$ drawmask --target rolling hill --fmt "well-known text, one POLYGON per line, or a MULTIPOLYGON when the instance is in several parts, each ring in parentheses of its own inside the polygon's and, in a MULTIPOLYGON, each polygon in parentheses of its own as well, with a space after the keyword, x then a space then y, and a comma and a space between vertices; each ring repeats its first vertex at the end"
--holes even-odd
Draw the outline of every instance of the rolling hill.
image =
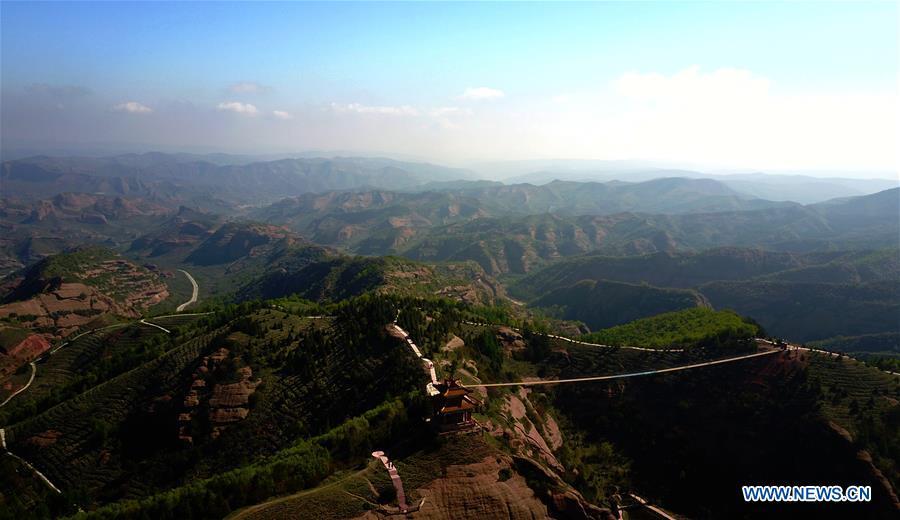
MULTIPOLYGON (((732 365, 608 383, 475 391, 484 404, 477 416, 483 430, 440 437, 421 418, 432 412, 424 392, 427 374, 392 322, 409 332, 442 377, 459 377, 471 384, 529 377, 558 378, 672 367, 749 349, 757 326, 731 313, 696 309, 659 316, 598 332, 610 341, 686 347, 683 352, 643 352, 578 345, 543 336, 527 318, 518 337, 509 327, 476 325, 499 311, 437 299, 381 294, 317 305, 292 298, 222 306, 209 316, 160 318, 173 333, 133 326, 76 341, 70 354, 50 357, 39 381, 3 411, 8 449, 40 470, 65 493, 54 501, 15 459, 0 468, 0 491, 11 513, 50 517, 76 513, 85 518, 220 518, 234 513, 238 518, 271 518, 311 514, 328 519, 356 517, 394 509, 397 498, 386 470, 370 457, 373 450, 386 450, 401 474, 409 502, 422 505, 422 515, 493 516, 504 512, 526 517, 610 518, 614 509, 634 501, 626 493, 655 497, 654 502, 679 514, 745 517, 772 511, 734 499, 726 491, 750 474, 768 480, 827 478, 873 486, 875 499, 864 507, 875 518, 893 513, 897 473, 890 462, 897 443, 876 429, 891 428, 897 388, 887 375, 852 360, 822 359, 782 352, 732 365), (724 490, 699 504, 683 495, 699 485, 724 490), (836 395, 839 380, 855 381, 846 396, 836 395), (798 436, 814 449, 797 451, 789 440, 798 436), (726 454, 735 465, 720 464, 726 454)), ((821 517, 841 517, 846 511, 820 508, 821 517)))
POLYGON ((463 223, 487 217, 503 217, 552 213, 559 215, 607 215, 629 211, 671 214, 780 207, 786 204, 747 198, 714 181, 669 178, 637 183, 590 183, 554 182, 543 186, 467 183, 463 187, 427 185, 429 191, 410 193, 379 191, 330 192, 289 198, 251 212, 249 216, 257 220, 288 226, 322 244, 337 245, 365 254, 383 254, 402 251, 406 245, 432 228, 455 223, 463 223))
POLYGON ((427 235, 409 244, 402 253, 418 260, 469 259, 479 262, 486 271, 496 274, 507 273, 523 274, 551 261, 594 251, 609 256, 635 255, 659 252, 695 251, 718 247, 759 247, 775 251, 802 253, 827 250, 900 249, 900 222, 896 217, 900 212, 900 189, 820 205, 781 207, 764 210, 671 215, 623 213, 613 215, 568 217, 546 214, 512 218, 485 218, 433 228, 427 235))
POLYGON ((796 341, 824 340, 838 336, 855 336, 880 333, 896 332, 900 313, 900 281, 895 280, 850 284, 767 281, 747 281, 713 282, 700 286, 699 290, 714 307, 732 309, 744 315, 751 316, 762 324, 771 334, 790 338, 796 341))
POLYGON ((770 251, 764 249, 727 247, 694 252, 661 252, 635 256, 610 256, 593 253, 560 260, 515 281, 510 287, 514 295, 528 298, 587 279, 597 280, 604 279, 632 283, 643 283, 663 287, 691 288, 713 281, 746 280, 750 279, 829 283, 854 283, 896 279, 900 271, 900 251, 891 249, 868 251, 832 251, 809 253, 798 253, 770 251))
POLYGON ((681 309, 708 306, 703 296, 695 291, 682 289, 663 288, 602 280, 583 280, 570 286, 552 290, 530 303, 531 306, 539 308, 554 317, 570 320, 582 321, 593 329, 608 327, 625 323, 641 318, 681 309))

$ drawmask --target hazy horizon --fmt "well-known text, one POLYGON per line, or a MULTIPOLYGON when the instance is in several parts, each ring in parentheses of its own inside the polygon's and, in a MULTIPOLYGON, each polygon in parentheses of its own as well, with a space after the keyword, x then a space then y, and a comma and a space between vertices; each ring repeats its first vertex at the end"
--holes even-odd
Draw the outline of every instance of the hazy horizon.
POLYGON ((819 4, 526 4, 514 10, 486 4, 111 4, 2 3, 2 129, 4 158, 18 150, 62 150, 91 155, 149 151, 266 155, 338 150, 363 156, 382 155, 464 167, 477 163, 536 160, 635 160, 712 171, 815 172, 845 176, 898 178, 897 5, 889 3, 819 4))

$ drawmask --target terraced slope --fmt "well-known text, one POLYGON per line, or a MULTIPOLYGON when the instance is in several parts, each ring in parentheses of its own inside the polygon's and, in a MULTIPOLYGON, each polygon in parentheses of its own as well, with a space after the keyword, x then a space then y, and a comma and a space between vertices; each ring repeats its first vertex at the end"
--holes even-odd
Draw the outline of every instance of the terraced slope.
MULTIPOLYGON (((338 313, 337 323, 308 319, 250 305, 184 329, 173 346, 160 345, 162 354, 127 372, 94 384, 72 377, 71 369, 94 360, 104 361, 103 349, 125 349, 147 335, 167 340, 172 337, 154 328, 135 326, 114 330, 102 337, 78 341, 65 357, 47 362, 66 368, 47 372, 48 379, 57 379, 65 399, 33 416, 13 412, 19 422, 5 426, 10 450, 33 463, 62 489, 75 490, 87 499, 85 505, 100 504, 117 499, 147 496, 199 476, 210 476, 271 454, 298 438, 317 435, 409 388, 422 374, 406 350, 395 348, 397 340, 386 335, 382 324, 391 320, 385 315, 376 327, 359 322, 355 315, 338 313), (84 392, 69 396, 64 390, 76 383, 84 392)), ((36 388, 36 395, 47 394, 43 384, 36 388)), ((55 401, 57 391, 46 399, 55 401)))

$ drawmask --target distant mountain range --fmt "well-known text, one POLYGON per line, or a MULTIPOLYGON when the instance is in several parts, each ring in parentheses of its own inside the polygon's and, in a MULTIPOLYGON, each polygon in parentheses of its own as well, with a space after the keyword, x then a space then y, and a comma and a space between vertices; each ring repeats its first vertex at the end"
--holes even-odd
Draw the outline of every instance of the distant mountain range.
MULTIPOLYGON (((512 163, 502 167, 492 164, 476 166, 480 171, 384 158, 360 157, 262 157, 223 154, 149 153, 103 157, 58 157, 40 156, 4 161, 0 175, 5 197, 44 198, 66 191, 108 195, 154 197, 198 203, 217 198, 236 204, 258 204, 272 202, 280 198, 336 190, 384 189, 395 190, 467 190, 471 187, 485 188, 486 181, 467 183, 489 176, 504 176, 504 185, 531 184, 535 187, 561 181, 597 183, 584 197, 597 196, 604 201, 614 200, 613 195, 651 197, 659 186, 650 185, 639 188, 618 185, 622 183, 638 184, 666 178, 692 179, 695 184, 683 186, 687 197, 682 206, 664 203, 651 211, 682 211, 708 210, 734 202, 735 198, 747 200, 791 201, 806 204, 824 201, 836 197, 871 194, 898 186, 898 181, 881 179, 820 178, 802 175, 770 175, 761 173, 718 175, 683 169, 662 168, 640 162, 554 161, 512 163), (697 195, 721 198, 695 207, 697 195)), ((559 211, 558 199, 544 196, 531 202, 547 211, 559 211)), ((571 208, 571 212, 593 211, 591 204, 571 208)), ((548 188, 551 193, 566 192, 566 184, 548 188)), ((530 205, 522 210, 533 211, 535 207, 530 205)), ((502 193, 502 184, 494 188, 502 193)))
MULTIPOLYGON (((832 482, 872 486, 872 502, 852 505, 851 517, 894 518, 899 510, 898 423, 900 340, 900 187, 863 194, 875 184, 765 177, 706 178, 684 171, 642 170, 630 178, 507 184, 480 179, 472 172, 419 163, 363 158, 257 158, 144 153, 97 159, 40 157, 2 163, 0 210, 0 422, 8 455, 0 466, 0 518, 185 518, 375 518, 400 512, 392 477, 371 453, 383 449, 402 476, 407 500, 421 515, 445 518, 615 518, 624 507, 632 518, 653 516, 629 497, 644 496, 682 518, 766 518, 774 505, 736 501, 735 489, 747 482, 832 482), (452 401, 448 381, 458 381, 470 392, 479 431, 439 436, 434 428, 471 426, 452 401), (759 341, 764 337, 851 353, 851 357, 759 341), (777 200, 803 190, 811 203, 777 200), (541 379, 583 382, 523 387, 541 379), (480 387, 498 383, 519 386, 508 391, 480 387)), ((847 517, 848 510, 829 503, 803 510, 816 518, 847 517)))
POLYGON ((818 177, 808 174, 775 174, 759 172, 722 174, 701 172, 696 170, 667 168, 628 162, 614 163, 601 167, 570 165, 568 161, 535 164, 533 170, 502 178, 506 184, 527 183, 541 185, 560 180, 579 182, 607 182, 614 181, 639 182, 668 177, 715 180, 746 196, 775 201, 791 201, 806 204, 820 202, 837 197, 865 195, 900 186, 900 181, 880 178, 818 177))
POLYGON ((574 217, 546 214, 515 217, 480 219, 433 228, 425 235, 404 248, 403 254, 420 260, 474 259, 491 273, 525 273, 547 262, 592 251, 613 255, 633 255, 664 251, 699 250, 722 246, 763 247, 771 250, 800 252, 835 249, 867 249, 897 246, 900 235, 900 188, 824 204, 803 206, 797 205, 760 210, 681 214, 677 215, 626 213, 598 216, 589 215, 574 217))
POLYGON ((208 198, 219 198, 238 204, 270 202, 283 197, 306 193, 367 187, 409 188, 429 182, 472 178, 471 172, 421 163, 409 163, 377 158, 292 159, 234 164, 219 164, 187 155, 147 153, 100 158, 73 157, 59 158, 41 156, 4 162, 0 177, 6 197, 41 198, 64 192, 81 192, 123 196, 128 195, 187 201, 208 198))
MULTIPOLYGON (((188 265, 209 295, 246 299, 279 297, 294 293, 318 300, 334 300, 385 287, 404 292, 453 295, 476 303, 505 296, 505 289, 558 318, 580 320, 593 327, 616 324, 645 315, 697 305, 725 306, 757 318, 774 332, 802 340, 828 340, 836 335, 857 336, 896 332, 884 318, 894 310, 895 300, 883 286, 900 272, 900 187, 860 196, 850 195, 891 181, 854 181, 754 174, 713 178, 682 170, 631 169, 633 182, 556 180, 542 185, 477 180, 472 171, 376 158, 292 158, 258 162, 246 157, 148 153, 101 158, 32 158, 2 163, 3 197, 0 201, 0 267, 5 275, 48 256, 86 243, 112 247, 135 259, 171 270, 188 265), (843 296, 871 294, 874 307, 861 304, 846 308, 847 323, 827 330, 805 321, 782 298, 810 307, 804 291, 827 300, 843 296), (826 184, 841 197, 811 204, 758 198, 768 188, 822 193, 826 184), (617 313, 620 308, 646 309, 635 314, 617 313)), ((632 165, 613 165, 593 177, 613 177, 632 165)), ((583 175, 584 170, 568 169, 566 174, 583 175)))

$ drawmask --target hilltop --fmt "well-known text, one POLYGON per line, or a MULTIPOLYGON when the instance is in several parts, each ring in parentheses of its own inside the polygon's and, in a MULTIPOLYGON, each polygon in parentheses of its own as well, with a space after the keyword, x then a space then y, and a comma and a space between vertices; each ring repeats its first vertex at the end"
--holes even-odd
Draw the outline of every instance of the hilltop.
POLYGON ((529 304, 544 310, 552 316, 570 320, 582 321, 592 328, 603 328, 628 322, 640 318, 691 307, 704 307, 709 305, 703 296, 695 291, 682 289, 662 288, 602 280, 583 280, 572 285, 550 291, 529 304))
MULTIPOLYGON (((900 288, 896 287, 896 275, 900 270, 900 255, 896 249, 799 253, 741 248, 718 248, 699 252, 663 252, 633 256, 611 256, 603 254, 589 254, 561 260, 510 283, 510 294, 525 300, 544 295, 532 302, 538 306, 554 305, 548 295, 558 295, 552 299, 582 310, 582 316, 568 314, 569 318, 587 320, 588 316, 603 312, 604 305, 616 306, 618 293, 597 291, 593 299, 587 300, 583 294, 589 283, 608 280, 629 284, 642 284, 632 290, 641 291, 648 296, 667 294, 660 291, 691 290, 702 303, 720 309, 731 309, 758 320, 770 333, 802 341, 828 341, 836 348, 863 350, 852 339, 858 336, 896 332, 896 314, 900 308, 900 288)), ((883 346, 872 351, 891 351, 883 346)), ((637 306, 632 299, 630 307, 637 306)))
POLYGON ((4 280, 4 291, 0 306, 0 326, 7 337, 0 360, 3 373, 7 374, 38 356, 50 347, 48 340, 63 338, 82 328, 108 317, 139 317, 144 311, 166 299, 169 295, 167 287, 160 275, 126 260, 110 250, 99 248, 84 248, 49 257, 37 263, 20 274, 4 280), (19 337, 19 342, 8 340, 12 336, 19 337))
MULTIPOLYGON (((5 269, 0 314, 0 423, 10 454, 0 465, 0 510, 22 517, 108 518, 273 518, 314 515, 321 518, 374 518, 397 510, 399 498, 386 468, 371 452, 383 450, 403 479, 408 504, 422 508, 413 518, 614 518, 623 507, 631 517, 654 516, 640 499, 683 517, 743 518, 784 514, 785 510, 743 503, 732 491, 752 476, 753 481, 871 484, 877 498, 857 515, 892 518, 898 506, 896 415, 900 384, 887 370, 897 370, 900 190, 810 204, 761 200, 717 179, 698 179, 673 171, 654 179, 504 184, 465 178, 469 173, 418 163, 353 158, 256 160, 251 158, 152 154, 93 159, 35 158, 4 164, 3 180, 15 196, 0 202, 0 267, 5 269), (454 406, 432 398, 451 386, 458 379, 473 408, 460 405, 462 433, 437 435, 454 406), (859 356, 859 360, 803 348, 801 341, 859 356), (52 193, 71 186, 104 193, 52 193)), ((818 517, 847 517, 849 509, 815 508, 818 517)))
MULTIPOLYGON (((66 492, 67 500, 48 500, 47 492, 18 476, 18 494, 9 496, 9 475, 0 480, 0 490, 18 512, 37 502, 46 516, 73 513, 72 499, 92 518, 176 517, 219 518, 236 511, 237 517, 268 518, 312 512, 323 518, 361 517, 397 507, 392 482, 370 451, 386 450, 398 468, 410 503, 427 500, 415 517, 429 518, 452 512, 456 518, 474 518, 509 510, 523 516, 612 518, 614 508, 634 502, 626 493, 653 497, 662 507, 690 516, 702 511, 733 517, 773 511, 733 500, 724 489, 750 474, 769 479, 822 477, 873 485, 876 499, 865 508, 874 517, 891 515, 898 476, 890 461, 896 443, 873 442, 874 428, 889 428, 899 387, 890 377, 855 361, 822 359, 811 354, 780 352, 719 367, 603 383, 524 388, 473 388, 482 405, 476 417, 483 428, 467 434, 437 437, 422 419, 430 414, 424 390, 428 374, 391 322, 396 318, 443 377, 457 377, 471 385, 538 377, 551 379, 667 368, 749 351, 758 327, 732 313, 696 309, 667 314, 601 331, 588 339, 661 346, 659 353, 576 344, 542 334, 540 321, 515 321, 521 328, 476 325, 487 319, 510 319, 503 309, 384 294, 357 297, 324 306, 291 298, 220 307, 212 316, 160 318, 171 334, 147 327, 102 332, 79 339, 38 373, 38 381, 5 412, 7 442, 13 452, 34 464, 66 492), (110 344, 114 369, 98 379, 78 378, 104 371, 89 362, 110 344), (684 495, 699 485, 722 490, 700 504, 684 495), (835 381, 850 377, 858 382, 851 395, 833 397, 835 381), (798 434, 811 449, 797 452, 789 440, 798 434), (728 453, 733 466, 714 464, 728 453), (733 457, 735 445, 748 456, 733 457), (728 437, 735 424, 742 435, 728 437), (873 405, 860 404, 871 392, 873 405), (648 450, 649 437, 660 440, 648 450), (684 351, 666 351, 674 343, 684 351)), ((824 507, 816 511, 827 517, 844 514, 824 507)))

